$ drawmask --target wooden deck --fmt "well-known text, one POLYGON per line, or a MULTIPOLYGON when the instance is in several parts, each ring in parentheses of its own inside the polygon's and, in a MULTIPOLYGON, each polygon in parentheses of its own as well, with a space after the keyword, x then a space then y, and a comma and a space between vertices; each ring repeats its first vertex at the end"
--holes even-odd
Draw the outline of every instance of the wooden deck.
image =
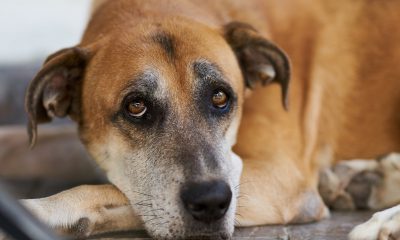
POLYGON ((331 218, 316 223, 299 225, 283 226, 270 226, 238 229, 235 234, 235 239, 262 239, 271 240, 275 239, 290 240, 315 240, 319 239, 328 240, 334 240, 347 239, 347 235, 353 227, 369 219, 373 213, 371 212, 333 212, 331 218))

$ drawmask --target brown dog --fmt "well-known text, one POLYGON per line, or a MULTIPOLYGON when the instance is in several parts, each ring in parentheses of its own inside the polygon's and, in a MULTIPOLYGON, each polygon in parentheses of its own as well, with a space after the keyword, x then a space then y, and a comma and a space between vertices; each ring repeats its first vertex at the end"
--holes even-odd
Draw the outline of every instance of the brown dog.
POLYGON ((170 239, 196 237, 229 238, 233 233, 240 174, 242 167, 239 155, 243 161, 240 199, 237 220, 242 226, 315 221, 327 216, 328 212, 317 191, 318 170, 341 159, 370 158, 381 154, 400 150, 400 72, 396 70, 400 57, 400 33, 394 30, 400 17, 397 13, 400 2, 354 1, 240 1, 154 1, 115 0, 99 2, 79 46, 60 51, 50 56, 30 86, 26 100, 29 115, 31 142, 35 142, 37 124, 68 115, 77 122, 81 138, 90 154, 106 172, 109 179, 115 186, 82 186, 45 199, 24 201, 26 205, 42 219, 60 231, 86 236, 98 233, 144 227, 152 237, 170 239), (272 40, 286 51, 292 62, 291 89, 289 93, 289 62, 282 50, 273 44, 272 40), (290 110, 286 111, 280 103, 282 94, 284 107, 290 97, 290 110), (257 84, 280 83, 263 88, 257 84))

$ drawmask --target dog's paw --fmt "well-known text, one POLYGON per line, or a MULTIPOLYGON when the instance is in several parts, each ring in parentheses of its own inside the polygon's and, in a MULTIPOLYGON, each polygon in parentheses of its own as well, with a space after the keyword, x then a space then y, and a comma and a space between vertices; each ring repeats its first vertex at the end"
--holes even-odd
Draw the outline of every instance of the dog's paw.
POLYGON ((360 208, 367 208, 368 200, 374 186, 379 185, 382 179, 378 162, 373 160, 353 160, 351 161, 343 161, 339 163, 332 168, 327 168, 320 172, 319 185, 319 191, 325 203, 332 209, 349 210, 360 208))
POLYGON ((79 239, 84 238, 89 236, 93 230, 93 216, 89 215, 87 209, 80 209, 78 204, 70 204, 66 202, 61 199, 57 201, 50 201, 53 199, 44 198, 40 199, 35 199, 21 200, 21 202, 32 214, 54 230, 58 233, 62 235, 72 236, 79 239))
POLYGON ((373 217, 366 222, 357 226, 350 232, 349 237, 350 240, 391 240, 400 239, 400 205, 374 214, 373 217))
POLYGON ((125 196, 114 186, 110 185, 82 185, 45 198, 21 200, 21 203, 35 216, 44 223, 62 235, 72 236, 74 239, 79 238, 85 238, 94 235, 111 232, 132 230, 133 229, 139 229, 142 227, 140 219, 133 213, 132 208, 125 196))
POLYGON ((392 153, 381 158, 377 160, 379 163, 379 171, 382 176, 382 181, 378 185, 374 187, 372 191, 368 201, 368 205, 370 209, 382 209, 394 206, 400 203, 400 154, 392 153))
POLYGON ((357 209, 380 209, 398 204, 400 201, 400 154, 392 153, 376 160, 359 160, 343 161, 334 166, 332 169, 326 169, 320 172, 319 190, 322 197, 327 205, 334 209, 348 210, 357 209))

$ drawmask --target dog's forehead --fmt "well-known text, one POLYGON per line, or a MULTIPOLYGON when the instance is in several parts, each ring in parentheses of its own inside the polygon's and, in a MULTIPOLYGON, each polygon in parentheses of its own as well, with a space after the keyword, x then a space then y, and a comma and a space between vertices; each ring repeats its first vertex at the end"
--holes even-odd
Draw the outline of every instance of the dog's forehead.
POLYGON ((133 84, 137 80, 143 80, 143 76, 147 76, 151 73, 160 88, 176 89, 182 96, 186 95, 180 91, 191 89, 196 79, 196 74, 214 74, 218 71, 235 91, 242 91, 241 73, 234 54, 222 36, 219 31, 196 23, 181 21, 166 21, 160 22, 142 23, 118 35, 105 46, 99 58, 101 73, 103 81, 97 81, 95 85, 100 89, 108 89, 104 96, 110 104, 115 106, 118 102, 117 95, 121 95, 129 85, 133 84))

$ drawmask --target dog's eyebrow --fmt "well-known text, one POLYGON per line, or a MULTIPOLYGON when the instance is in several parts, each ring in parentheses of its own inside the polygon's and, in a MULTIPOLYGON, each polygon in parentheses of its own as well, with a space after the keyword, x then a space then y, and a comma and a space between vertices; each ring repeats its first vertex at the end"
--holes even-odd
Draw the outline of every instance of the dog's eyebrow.
POLYGON ((226 77, 223 73, 221 69, 214 63, 210 62, 206 60, 198 60, 193 63, 193 70, 196 77, 201 81, 196 81, 196 87, 199 92, 205 91, 205 89, 220 87, 224 88, 227 92, 228 90, 230 94, 233 98, 237 98, 236 97, 226 77))
POLYGON ((198 60, 193 63, 193 69, 195 74, 201 79, 205 79, 209 78, 212 80, 224 80, 225 78, 223 74, 217 65, 213 63, 211 63, 205 60, 198 60))
POLYGON ((157 32, 152 36, 152 40, 156 43, 160 45, 167 55, 169 59, 169 60, 173 60, 175 57, 175 45, 173 36, 165 32, 157 32))
POLYGON ((147 93, 149 94, 155 91, 158 87, 158 75, 155 71, 148 70, 134 77, 133 76, 133 80, 128 82, 128 83, 124 88, 123 95, 125 95, 131 92, 136 92, 147 93))

